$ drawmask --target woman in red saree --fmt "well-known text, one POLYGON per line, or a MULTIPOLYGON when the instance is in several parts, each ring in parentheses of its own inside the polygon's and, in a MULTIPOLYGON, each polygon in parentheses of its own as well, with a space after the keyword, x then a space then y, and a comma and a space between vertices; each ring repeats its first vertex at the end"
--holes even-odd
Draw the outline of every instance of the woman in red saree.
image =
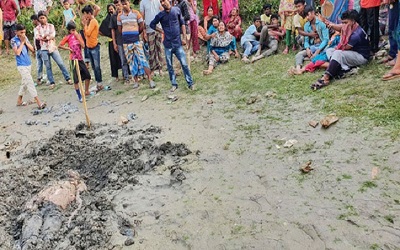
POLYGON ((229 19, 227 25, 227 26, 229 33, 235 37, 238 42, 239 39, 239 42, 242 35, 242 31, 241 26, 242 21, 239 15, 239 12, 238 8, 233 8, 230 13, 229 15, 229 19))
POLYGON ((211 6, 213 9, 213 15, 219 15, 218 2, 218 0, 203 0, 203 17, 207 16, 208 7, 211 6))

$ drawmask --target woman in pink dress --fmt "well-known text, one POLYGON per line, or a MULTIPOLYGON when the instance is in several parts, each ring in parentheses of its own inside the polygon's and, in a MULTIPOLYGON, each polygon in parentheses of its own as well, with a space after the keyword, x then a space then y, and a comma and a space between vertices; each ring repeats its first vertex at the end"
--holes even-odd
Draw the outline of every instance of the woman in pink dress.
POLYGON ((233 8, 230 13, 229 15, 229 19, 227 25, 227 26, 229 33, 235 37, 238 42, 239 39, 239 42, 242 35, 242 31, 241 26, 242 21, 239 15, 239 12, 238 8, 233 8))

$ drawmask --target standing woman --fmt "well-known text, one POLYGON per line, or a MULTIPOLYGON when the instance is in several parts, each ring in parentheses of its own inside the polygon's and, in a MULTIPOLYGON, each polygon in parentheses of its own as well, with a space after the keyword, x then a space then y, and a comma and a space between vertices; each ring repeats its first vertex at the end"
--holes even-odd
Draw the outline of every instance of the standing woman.
POLYGON ((203 17, 207 16, 208 15, 208 11, 209 7, 212 7, 213 13, 212 15, 219 15, 218 2, 218 0, 203 0, 203 17))
MULTIPOLYGON (((383 76, 382 80, 387 81, 385 80, 390 80, 395 79, 400 77, 400 61, 398 58, 398 57, 400 50, 400 15, 399 15, 398 24, 396 29, 394 32, 393 36, 397 42, 398 53, 397 54, 397 59, 394 66, 393 67, 390 71, 383 76)), ((400 9, 400 4, 397 4, 397 11, 399 14, 400 9)))
POLYGON ((242 33, 241 25, 242 21, 239 15, 239 11, 236 7, 232 9, 229 15, 229 19, 227 23, 227 27, 230 34, 236 38, 236 40, 240 40, 242 33))
POLYGON ((100 35, 108 37, 108 49, 109 57, 111 72, 112 77, 114 77, 117 81, 119 80, 118 75, 118 70, 122 68, 121 65, 121 61, 118 52, 114 49, 111 31, 110 26, 111 19, 112 15, 116 12, 116 8, 114 4, 108 4, 107 7, 107 15, 100 25, 99 31, 100 35))
POLYGON ((193 51, 193 55, 195 58, 200 49, 199 45, 198 36, 198 24, 199 20, 197 14, 197 1, 195 0, 188 0, 190 7, 189 9, 190 17, 189 23, 190 33, 191 34, 189 42, 189 49, 191 46, 193 51))

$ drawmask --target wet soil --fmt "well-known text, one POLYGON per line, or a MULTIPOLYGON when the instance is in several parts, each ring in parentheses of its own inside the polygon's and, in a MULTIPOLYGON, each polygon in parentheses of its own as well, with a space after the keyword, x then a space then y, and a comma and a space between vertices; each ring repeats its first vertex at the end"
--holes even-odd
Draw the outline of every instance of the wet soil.
POLYGON ((130 245, 135 243, 140 220, 128 220, 117 214, 114 208, 116 204, 112 202, 112 198, 124 188, 141 184, 136 176, 152 172, 156 168, 168 162, 168 169, 170 173, 170 182, 165 188, 171 185, 179 185, 186 179, 181 166, 186 163, 191 152, 185 145, 168 142, 160 144, 156 142, 161 129, 153 126, 140 130, 127 127, 120 127, 96 124, 89 129, 83 124, 79 124, 74 130, 61 129, 48 139, 41 140, 33 143, 22 151, 13 153, 13 160, 7 170, 1 170, 0 181, 0 195, 7 198, 0 204, 1 225, 9 236, 0 243, 0 248, 5 249, 12 246, 16 249, 111 249, 115 246, 110 241, 111 237, 116 229, 126 238, 122 245, 130 245), (51 183, 57 180, 67 180, 67 170, 73 170, 80 174, 82 179, 87 184, 87 191, 81 194, 82 206, 77 215, 68 227, 67 220, 77 205, 75 201, 65 211, 50 202, 41 202, 36 210, 27 209, 26 204, 29 199, 51 183))

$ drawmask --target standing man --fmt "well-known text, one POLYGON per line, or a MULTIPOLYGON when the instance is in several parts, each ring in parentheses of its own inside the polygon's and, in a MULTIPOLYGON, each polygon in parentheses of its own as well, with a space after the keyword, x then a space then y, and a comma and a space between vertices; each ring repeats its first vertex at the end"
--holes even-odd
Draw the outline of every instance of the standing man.
POLYGON ((143 19, 139 11, 131 9, 130 5, 129 0, 121 0, 122 8, 122 12, 118 15, 117 20, 118 27, 122 34, 122 40, 125 54, 130 70, 135 82, 133 88, 139 88, 138 76, 146 74, 148 78, 149 82, 150 88, 155 88, 155 84, 153 80, 152 81, 151 71, 144 52, 143 45, 139 38, 140 34, 144 31, 143 19))
POLYGON ((162 6, 164 10, 158 14, 156 16, 150 25, 151 28, 156 30, 161 33, 164 33, 164 42, 165 53, 170 80, 172 84, 171 92, 174 92, 178 87, 175 74, 172 63, 172 55, 174 54, 180 62, 187 83, 190 90, 194 90, 194 85, 192 77, 186 60, 186 56, 182 45, 186 45, 186 30, 185 23, 181 14, 180 9, 176 7, 172 7, 168 0, 160 0, 162 6), (161 29, 156 25, 160 22, 163 29, 161 29), (182 31, 183 36, 184 40, 181 40, 180 31, 182 31))
POLYGON ((97 86, 97 90, 99 91, 103 89, 102 80, 102 75, 100 63, 100 45, 98 42, 99 26, 98 21, 94 18, 93 11, 94 11, 91 5, 86 5, 82 10, 82 22, 84 26, 84 33, 86 41, 86 46, 88 50, 88 53, 91 65, 94 71, 95 78, 97 86))
POLYGON ((64 64, 60 54, 55 43, 56 32, 54 26, 54 25, 47 23, 47 16, 44 11, 40 11, 38 14, 40 24, 34 29, 37 29, 35 39, 40 40, 40 46, 41 50, 40 55, 44 64, 46 68, 47 76, 48 80, 50 83, 50 89, 53 89, 55 86, 50 59, 50 56, 54 60, 62 72, 64 78, 67 82, 67 84, 72 84, 72 81, 70 79, 70 75, 67 69, 64 64))
MULTIPOLYGON (((144 41, 148 43, 149 49, 149 60, 150 68, 153 74, 158 69, 160 76, 162 73, 162 61, 163 63, 162 54, 162 33, 157 31, 149 27, 151 22, 159 12, 163 10, 159 0, 142 0, 140 3, 140 11, 145 21, 145 31, 143 34, 144 41)), ((158 27, 161 29, 161 26, 158 27)))
POLYGON ((38 17, 35 13, 31 16, 31 20, 34 27, 34 46, 36 54, 37 76, 37 85, 39 85, 42 83, 43 73, 43 61, 41 55, 41 51, 40 40, 36 38, 38 38, 38 33, 37 35, 38 29, 35 27, 38 27, 40 24, 38 17))
POLYGON ((48 15, 53 3, 52 0, 33 0, 33 5, 35 14, 37 14, 41 11, 45 12, 46 15, 48 15))
POLYGON ((2 9, 3 15, 3 28, 5 45, 6 49, 6 53, 9 54, 10 42, 10 41, 15 35, 16 23, 16 19, 19 13, 19 9, 16 3, 16 1, 12 0, 0 0, 0 8, 2 9))
POLYGON ((117 10, 115 14, 111 16, 110 24, 109 28, 111 29, 111 33, 113 45, 113 48, 119 55, 121 63, 123 76, 125 81, 126 86, 130 83, 129 76, 129 72, 127 62, 124 51, 123 46, 122 39, 122 35, 118 28, 117 21, 117 16, 122 12, 122 8, 121 1, 119 0, 113 0, 114 4, 117 10))
POLYGON ((364 31, 369 34, 370 45, 370 49, 372 54, 376 53, 379 49, 379 39, 380 35, 379 30, 379 11, 381 0, 360 0, 360 4, 361 8, 360 13, 360 24, 364 31))

